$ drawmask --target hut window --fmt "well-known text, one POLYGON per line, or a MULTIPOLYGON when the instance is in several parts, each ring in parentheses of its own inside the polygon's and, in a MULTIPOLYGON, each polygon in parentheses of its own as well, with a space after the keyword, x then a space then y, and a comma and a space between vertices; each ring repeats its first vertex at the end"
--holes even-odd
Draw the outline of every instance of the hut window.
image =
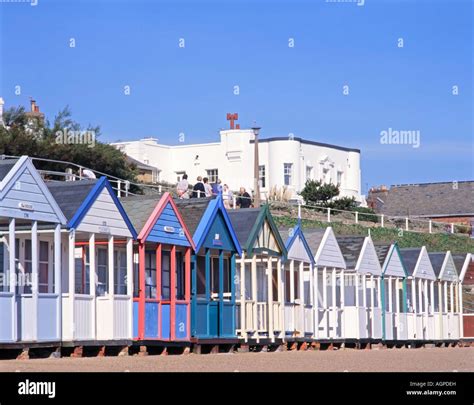
POLYGON ((102 296, 108 293, 108 253, 107 249, 103 248, 98 248, 97 251, 97 295, 102 296))
POLYGON ((78 247, 75 248, 75 292, 79 294, 90 294, 90 268, 89 249, 89 245, 78 247))
POLYGON ((224 293, 230 293, 231 291, 230 274, 231 270, 230 265, 230 260, 227 258, 225 258, 224 261, 224 293))
POLYGON ((291 301, 291 294, 290 287, 291 273, 289 269, 286 269, 285 272, 285 302, 290 303, 291 301))
POLYGON ((145 257, 145 298, 156 298, 157 293, 156 288, 156 252, 146 252, 145 257))
MULTIPOLYGON (((278 290, 278 270, 277 268, 273 268, 272 271, 272 292, 273 298, 272 296, 273 301, 279 301, 278 290)), ((295 287, 295 293, 296 291, 296 285, 295 287)), ((295 274, 297 274, 296 271, 295 274)))
POLYGON ((49 243, 46 241, 40 241, 39 246, 39 280, 38 287, 40 293, 48 293, 49 288, 49 243))
POLYGON ((196 263, 197 267, 196 271, 197 287, 197 295, 204 296, 206 293, 205 271, 205 257, 203 256, 198 256, 197 259, 196 263))
POLYGON ((115 283, 114 290, 115 294, 123 295, 127 295, 126 277, 127 271, 126 252, 124 249, 114 250, 114 285, 115 283))
POLYGON ((138 298, 139 294, 140 283, 139 278, 139 271, 138 252, 134 250, 133 257, 133 296, 138 298))
POLYGON ((211 287, 212 285, 211 292, 213 294, 218 294, 219 292, 219 259, 215 257, 210 260, 212 260, 211 279, 211 287))
POLYGON ((184 300, 185 298, 185 271, 184 264, 183 255, 181 252, 177 252, 176 255, 176 299, 179 300, 184 300))
POLYGON ((267 300, 267 286, 266 265, 263 263, 257 263, 257 297, 257 301, 260 302, 266 302, 267 300))
POLYGON ((165 250, 162 254, 162 261, 161 265, 162 267, 161 280, 162 286, 161 291, 162 299, 165 300, 169 300, 170 298, 170 252, 165 250))
POLYGON ((30 239, 26 239, 24 246, 25 251, 24 252, 24 266, 23 293, 27 294, 31 294, 31 285, 32 279, 31 281, 32 265, 32 244, 30 239))

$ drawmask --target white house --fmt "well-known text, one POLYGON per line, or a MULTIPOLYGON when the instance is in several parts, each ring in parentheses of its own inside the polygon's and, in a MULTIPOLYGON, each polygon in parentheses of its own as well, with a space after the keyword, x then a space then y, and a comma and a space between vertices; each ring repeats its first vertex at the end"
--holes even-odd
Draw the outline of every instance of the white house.
MULTIPOLYGON (((254 181, 254 142, 255 136, 252 129, 238 129, 220 130, 220 141, 202 144, 186 144, 171 146, 160 144, 156 138, 150 138, 133 141, 119 142, 111 144, 129 156, 139 161, 157 168, 159 173, 158 180, 173 183, 179 181, 184 173, 188 174, 190 183, 193 184, 198 176, 208 177, 211 183, 219 178, 233 190, 238 190, 242 186, 252 192, 254 181)), ((307 179, 322 180, 329 183, 340 184, 340 196, 354 196, 358 201, 362 201, 360 181, 360 151, 356 149, 326 144, 290 136, 259 139, 259 159, 261 194, 263 199, 275 185, 279 190, 285 185, 293 196, 303 188, 307 179)))

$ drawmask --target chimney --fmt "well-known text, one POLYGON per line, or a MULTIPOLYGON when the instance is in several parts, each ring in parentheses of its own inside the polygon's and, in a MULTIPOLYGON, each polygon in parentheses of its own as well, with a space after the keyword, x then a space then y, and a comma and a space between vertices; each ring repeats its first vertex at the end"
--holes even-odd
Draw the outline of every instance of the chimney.
POLYGON ((238 113, 227 113, 226 119, 229 121, 230 121, 230 129, 233 130, 234 128, 234 123, 237 119, 238 121, 238 113))
POLYGON ((36 105, 36 101, 35 100, 31 98, 30 100, 31 106, 31 112, 34 113, 38 113, 39 111, 39 107, 36 105))

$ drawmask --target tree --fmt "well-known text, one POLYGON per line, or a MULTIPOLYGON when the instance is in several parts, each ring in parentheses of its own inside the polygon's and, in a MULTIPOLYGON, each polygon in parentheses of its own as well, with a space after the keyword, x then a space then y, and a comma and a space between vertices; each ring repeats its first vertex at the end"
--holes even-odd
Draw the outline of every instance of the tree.
MULTIPOLYGON (((20 155, 66 161, 73 163, 123 179, 135 182, 137 173, 135 165, 128 163, 124 154, 113 146, 99 142, 97 138, 100 136, 100 127, 88 125, 85 129, 77 122, 72 119, 70 109, 66 107, 56 115, 51 125, 48 120, 38 119, 32 124, 31 119, 22 106, 5 111, 3 118, 5 126, 0 126, 0 154, 20 156, 20 155), (58 133, 69 133, 69 131, 90 131, 94 136, 94 144, 78 143, 58 142, 58 133)), ((59 171, 64 172, 66 167, 62 164, 38 161, 34 163, 38 169, 59 171)), ((71 165, 74 170, 78 169, 71 165)), ((137 191, 135 187, 132 191, 137 191)))
POLYGON ((300 193, 304 200, 307 205, 311 205, 328 206, 330 200, 339 195, 339 187, 331 183, 327 184, 323 183, 317 180, 307 180, 303 189, 300 193))

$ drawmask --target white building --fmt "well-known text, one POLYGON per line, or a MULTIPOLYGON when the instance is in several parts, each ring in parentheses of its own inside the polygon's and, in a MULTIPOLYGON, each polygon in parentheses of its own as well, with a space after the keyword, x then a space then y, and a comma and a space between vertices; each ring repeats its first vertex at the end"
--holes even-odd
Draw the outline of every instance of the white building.
MULTIPOLYGON (((250 129, 220 130, 220 142, 171 146, 159 144, 157 139, 149 138, 133 141, 113 143, 113 145, 132 158, 158 169, 158 180, 176 184, 184 173, 188 174, 190 183, 194 184, 197 176, 209 177, 211 184, 218 178, 233 190, 238 190, 241 185, 249 191, 253 191, 254 149, 254 132, 250 129)), ((360 179, 360 151, 356 149, 326 144, 294 137, 278 137, 263 139, 259 138, 259 158, 261 195, 263 199, 276 186, 280 191, 284 186, 291 192, 292 198, 303 188, 307 179, 321 180, 340 185, 340 196, 354 196, 358 201, 362 201, 360 179)))

